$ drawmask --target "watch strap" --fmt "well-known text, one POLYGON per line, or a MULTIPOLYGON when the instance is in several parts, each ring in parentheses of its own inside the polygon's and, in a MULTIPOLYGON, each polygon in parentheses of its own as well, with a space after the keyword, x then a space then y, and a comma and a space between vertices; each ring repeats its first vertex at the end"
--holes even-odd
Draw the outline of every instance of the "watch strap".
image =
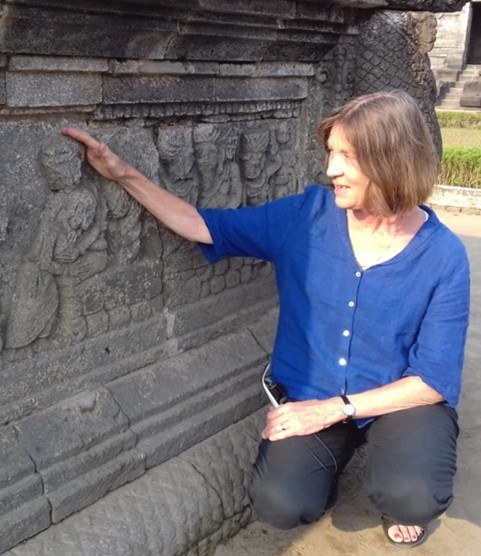
POLYGON ((350 406, 350 409, 352 409, 352 413, 350 413, 344 410, 345 418, 344 422, 348 422, 352 420, 355 412, 355 409, 353 405, 349 399, 346 394, 341 394, 340 396, 343 401, 345 405, 343 406, 350 406))

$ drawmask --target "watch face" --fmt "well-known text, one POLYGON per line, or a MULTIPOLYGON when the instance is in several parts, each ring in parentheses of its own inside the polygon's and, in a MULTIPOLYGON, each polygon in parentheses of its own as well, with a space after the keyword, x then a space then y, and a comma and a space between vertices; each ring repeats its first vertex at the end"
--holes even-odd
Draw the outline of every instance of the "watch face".
POLYGON ((344 405, 343 411, 347 416, 351 417, 354 415, 355 411, 355 409, 353 405, 351 404, 348 404, 344 405))

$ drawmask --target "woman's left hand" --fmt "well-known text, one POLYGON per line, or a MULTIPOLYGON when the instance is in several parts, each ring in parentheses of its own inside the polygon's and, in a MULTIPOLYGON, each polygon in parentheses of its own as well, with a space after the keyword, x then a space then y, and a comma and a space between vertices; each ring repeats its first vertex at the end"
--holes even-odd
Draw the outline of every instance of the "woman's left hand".
POLYGON ((339 397, 325 400, 311 400, 295 402, 290 402, 269 410, 266 420, 266 424, 262 432, 262 438, 274 441, 283 439, 294 436, 300 436, 312 434, 329 427, 338 422, 342 421, 345 417, 342 411, 343 403, 342 399, 339 397))

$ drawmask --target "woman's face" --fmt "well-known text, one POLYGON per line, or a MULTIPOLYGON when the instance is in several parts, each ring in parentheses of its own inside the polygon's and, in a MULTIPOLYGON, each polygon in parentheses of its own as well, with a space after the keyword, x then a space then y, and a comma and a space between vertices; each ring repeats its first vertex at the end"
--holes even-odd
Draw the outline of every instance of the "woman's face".
POLYGON ((332 129, 327 142, 328 165, 326 173, 331 179, 334 185, 335 203, 340 208, 355 210, 366 210, 367 201, 366 193, 371 180, 361 171, 354 151, 341 126, 335 125, 332 129))

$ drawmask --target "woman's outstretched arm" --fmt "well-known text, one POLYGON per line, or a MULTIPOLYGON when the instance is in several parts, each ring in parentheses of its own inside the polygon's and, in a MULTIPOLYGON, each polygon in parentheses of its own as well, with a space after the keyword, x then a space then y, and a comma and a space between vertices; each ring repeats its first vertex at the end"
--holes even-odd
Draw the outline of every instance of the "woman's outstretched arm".
POLYGON ((71 127, 64 127, 61 132, 65 135, 70 137, 85 145, 87 161, 105 178, 118 183, 135 199, 165 226, 180 236, 188 240, 208 244, 213 243, 210 233, 202 217, 194 207, 153 182, 113 153, 105 143, 100 142, 84 131, 71 127))

